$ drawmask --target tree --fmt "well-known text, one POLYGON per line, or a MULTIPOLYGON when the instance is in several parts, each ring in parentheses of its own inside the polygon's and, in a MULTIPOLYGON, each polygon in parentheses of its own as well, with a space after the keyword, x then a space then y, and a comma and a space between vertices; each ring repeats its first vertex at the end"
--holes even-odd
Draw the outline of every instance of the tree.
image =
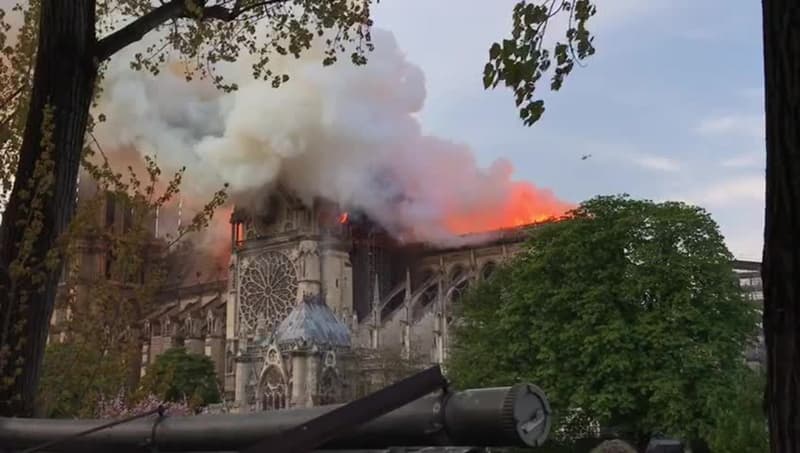
POLYGON ((707 439, 710 450, 715 453, 765 453, 769 451, 769 435, 763 397, 766 380, 762 370, 756 370, 744 369, 735 376, 734 384, 723 404, 716 405, 716 423, 714 429, 709 434, 707 439))
POLYGON ((796 239, 800 218, 800 140, 796 125, 800 119, 797 107, 800 103, 796 75, 800 69, 797 49, 800 49, 800 7, 794 2, 786 0, 762 0, 763 22, 766 129, 766 199, 764 249, 762 273, 764 298, 764 333, 767 351, 767 378, 766 399, 769 418, 771 452, 800 453, 800 369, 800 285, 800 248, 796 239))
POLYGON ((703 439, 714 427, 716 409, 726 398, 744 364, 744 350, 757 330, 757 310, 746 302, 733 276, 731 257, 713 220, 702 209, 672 202, 656 203, 620 197, 599 197, 583 203, 566 220, 542 226, 533 235, 525 251, 464 298, 459 321, 454 328, 454 345, 448 370, 458 386, 503 385, 526 379, 543 386, 558 413, 560 432, 583 430, 589 421, 629 433, 639 443, 660 432, 689 439, 703 439))
POLYGON ((62 275, 62 290, 58 302, 62 313, 68 318, 59 324, 59 338, 54 338, 46 351, 39 394, 39 402, 44 415, 58 417, 93 416, 96 412, 100 400, 115 397, 131 398, 141 370, 141 335, 138 327, 144 315, 153 309, 157 292, 165 283, 169 271, 168 256, 181 251, 179 247, 187 236, 206 227, 217 209, 227 200, 225 189, 219 191, 193 219, 179 230, 176 235, 156 240, 153 233, 154 213, 161 209, 179 193, 182 180, 183 168, 166 181, 162 181, 160 168, 152 158, 145 157, 146 178, 140 179, 131 168, 127 179, 112 171, 110 163, 104 158, 99 166, 86 159, 83 164, 94 187, 94 194, 87 190, 66 234, 61 237, 59 246, 65 259, 65 271, 62 275), (97 272, 98 264, 102 264, 103 272, 97 272))
POLYGON ((6 11, 0 12, 0 47, 4 47, 0 68, 0 136, 3 155, 1 163, 4 189, 13 183, 3 215, 0 248, 0 406, 1 415, 31 415, 48 326, 56 294, 60 257, 53 249, 59 237, 65 232, 72 216, 77 174, 86 131, 94 123, 89 111, 102 75, 102 64, 125 47, 152 33, 160 33, 161 41, 137 55, 131 66, 156 72, 169 50, 186 64, 188 79, 197 74, 211 78, 221 89, 236 89, 214 73, 214 63, 235 60, 242 50, 255 55, 254 75, 278 86, 289 76, 273 73, 269 66, 272 55, 296 55, 308 49, 316 37, 330 31, 323 63, 332 64, 349 40, 357 42, 351 58, 356 65, 365 63, 364 52, 371 47, 368 28, 370 0, 338 0, 322 2, 307 0, 174 0, 156 3, 146 0, 32 0, 29 5, 15 8, 24 14, 16 45, 9 44, 6 11), (256 36, 258 22, 267 23, 265 36, 256 36))
POLYGON ((220 402, 220 395, 214 365, 210 358, 202 355, 188 353, 184 348, 172 348, 157 357, 154 363, 148 367, 147 373, 142 381, 141 390, 144 394, 152 394, 164 401, 176 402, 187 401, 193 409, 220 402))

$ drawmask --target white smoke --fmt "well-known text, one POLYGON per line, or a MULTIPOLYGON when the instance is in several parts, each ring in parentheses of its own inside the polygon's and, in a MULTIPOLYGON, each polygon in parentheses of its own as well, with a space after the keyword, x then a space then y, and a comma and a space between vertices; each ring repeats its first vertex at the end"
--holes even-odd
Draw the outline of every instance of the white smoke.
MULTIPOLYGON (((224 95, 202 82, 187 83, 179 71, 166 71, 157 77, 130 70, 125 54, 115 59, 108 70, 101 109, 110 119, 97 131, 105 148, 135 149, 142 154, 158 155, 158 162, 166 171, 187 165, 186 188, 192 197, 206 199, 226 181, 233 191, 254 191, 279 181, 307 200, 321 195, 351 210, 361 210, 399 238, 412 232, 415 239, 439 244, 452 241, 457 237, 447 226, 445 216, 453 213, 486 215, 505 206, 515 185, 510 164, 500 160, 488 168, 479 168, 469 147, 423 135, 415 114, 422 109, 425 97, 424 75, 420 69, 407 60, 390 32, 373 30, 374 49, 366 66, 355 66, 345 61, 323 68, 321 52, 311 52, 298 59, 292 57, 274 60, 272 66, 277 74, 285 70, 292 78, 277 90, 264 81, 253 81, 248 59, 218 69, 228 81, 238 83, 239 91, 224 95)), ((541 193, 549 202, 558 203, 548 192, 541 193)))

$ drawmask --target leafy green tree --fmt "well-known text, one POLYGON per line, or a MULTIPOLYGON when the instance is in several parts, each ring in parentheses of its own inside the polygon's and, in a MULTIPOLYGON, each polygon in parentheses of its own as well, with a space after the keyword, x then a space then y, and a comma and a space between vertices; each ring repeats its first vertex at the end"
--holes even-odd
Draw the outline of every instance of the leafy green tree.
POLYGON ((126 364, 122 357, 104 357, 102 349, 86 341, 71 341, 67 342, 53 342, 47 346, 44 362, 38 404, 42 415, 49 418, 57 418, 90 417, 94 415, 94 410, 99 398, 103 398, 104 394, 111 394, 125 384, 128 373, 126 364))
POLYGON ((66 260, 58 309, 61 316, 57 319, 58 332, 53 332, 51 342, 46 351, 38 397, 39 407, 44 415, 54 417, 93 416, 100 400, 120 397, 131 398, 140 374, 141 346, 140 322, 144 314, 152 310, 157 291, 165 284, 169 269, 169 254, 176 253, 187 236, 204 228, 227 197, 225 190, 219 191, 199 213, 173 237, 169 236, 156 240, 152 230, 154 213, 172 200, 180 191, 183 169, 166 181, 162 181, 161 171, 154 160, 145 157, 146 178, 140 179, 131 168, 127 179, 113 172, 110 163, 104 157, 97 166, 86 159, 84 165, 96 188, 95 194, 85 193, 67 233, 61 239, 60 248, 66 260), (110 224, 106 215, 109 207, 118 214, 117 220, 110 224), (98 261, 102 262, 103 272, 98 272, 98 261))
POLYGON ((764 408, 764 401, 763 397, 766 384, 764 373, 760 370, 743 369, 735 377, 735 381, 728 398, 724 399, 722 404, 714 405, 717 411, 714 429, 707 435, 707 443, 713 453, 765 453, 769 451, 769 441, 768 422, 764 408))
POLYGON ((172 348, 157 357, 153 364, 148 367, 147 372, 142 381, 141 390, 145 394, 152 394, 165 401, 178 402, 187 400, 194 409, 221 401, 218 384, 213 362, 207 356, 189 353, 183 348, 172 348))
POLYGON ((716 410, 734 387, 744 363, 743 351, 757 329, 757 310, 745 301, 732 273, 731 257, 713 219, 700 208, 672 202, 656 203, 620 197, 599 197, 580 204, 570 219, 542 226, 532 236, 526 250, 465 297, 454 330, 454 344, 448 371, 459 386, 501 385, 529 379, 544 388, 560 416, 557 426, 564 435, 579 437, 589 420, 630 433, 636 442, 646 441, 651 433, 664 433, 689 439, 704 438, 714 429, 716 410))

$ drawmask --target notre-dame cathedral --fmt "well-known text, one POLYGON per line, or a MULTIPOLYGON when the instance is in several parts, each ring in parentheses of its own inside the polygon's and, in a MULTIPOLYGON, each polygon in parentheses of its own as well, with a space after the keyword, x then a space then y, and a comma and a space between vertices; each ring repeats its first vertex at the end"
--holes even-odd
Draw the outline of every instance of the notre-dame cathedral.
POLYGON ((147 365, 166 349, 180 345, 191 352, 209 355, 215 364, 228 410, 240 412, 318 405, 346 401, 391 381, 387 369, 405 364, 422 366, 445 361, 448 348, 448 329, 454 304, 471 282, 487 277, 501 261, 517 252, 525 238, 525 228, 500 232, 476 246, 443 249, 420 245, 399 244, 366 217, 342 213, 336 205, 318 199, 310 207, 285 191, 276 191, 259 213, 236 209, 231 216, 230 260, 226 276, 214 281, 165 290, 158 308, 143 320, 142 374, 147 373, 147 365))
MULTIPOLYGON (((211 357, 225 401, 219 410, 242 412, 313 406, 347 401, 383 386, 416 368, 446 361, 451 320, 460 297, 470 284, 487 278, 499 263, 519 252, 533 225, 465 239, 463 247, 437 247, 397 242, 378 225, 358 213, 343 213, 336 205, 319 199, 308 205, 286 191, 278 190, 258 209, 235 209, 230 217, 230 257, 220 275, 165 287, 157 297, 156 308, 142 319, 136 330, 142 334, 141 376, 158 355, 173 347, 182 346, 190 352, 211 357)), ((737 276, 753 303, 760 304, 758 263, 734 262, 737 276)), ((89 247, 81 260, 85 271, 108 274, 110 265, 103 252, 89 247)), ((108 227, 127 220, 107 197, 104 213, 108 227)), ((763 360, 763 340, 748 354, 748 361, 757 364, 763 360)), ((59 335, 59 321, 65 314, 57 309, 52 319, 51 338, 59 335)))

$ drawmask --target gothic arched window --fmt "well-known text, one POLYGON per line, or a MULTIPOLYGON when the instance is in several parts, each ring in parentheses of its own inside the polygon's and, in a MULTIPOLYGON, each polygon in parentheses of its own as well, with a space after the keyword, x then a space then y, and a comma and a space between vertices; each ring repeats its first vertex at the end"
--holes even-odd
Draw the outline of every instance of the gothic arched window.
MULTIPOLYGON (((423 307, 427 306, 436 300, 438 293, 438 284, 434 282, 428 285, 425 289, 419 300, 419 304, 423 307)), ((421 280, 423 285, 424 284, 430 283, 431 278, 434 276, 434 272, 431 270, 426 270, 423 274, 423 276, 421 280)))
POLYGON ((422 284, 428 284, 428 285, 419 296, 414 305, 412 311, 412 317, 415 323, 417 321, 427 312, 429 306, 437 300, 439 292, 439 282, 435 280, 431 281, 431 279, 434 275, 433 271, 426 271, 423 275, 422 284))
POLYGON ((289 257, 282 253, 273 251, 268 251, 254 258, 244 265, 241 273, 240 292, 240 305, 241 323, 246 332, 254 333, 259 315, 263 315, 266 320, 266 326, 269 332, 283 319, 289 314, 294 305, 298 284, 297 272, 294 264, 289 257))
POLYGON ((485 264, 481 270, 481 279, 485 281, 486 279, 487 281, 496 270, 497 266, 496 265, 493 261, 490 261, 485 264))
POLYGON ((449 296, 450 302, 455 303, 461 298, 468 288, 469 283, 469 279, 465 270, 462 266, 456 266, 450 274, 450 282, 451 288, 449 292, 449 296))
POLYGON ((266 369, 262 378, 260 395, 261 399, 261 410, 277 410, 286 408, 288 401, 288 391, 287 384, 278 368, 274 366, 271 366, 266 369))

